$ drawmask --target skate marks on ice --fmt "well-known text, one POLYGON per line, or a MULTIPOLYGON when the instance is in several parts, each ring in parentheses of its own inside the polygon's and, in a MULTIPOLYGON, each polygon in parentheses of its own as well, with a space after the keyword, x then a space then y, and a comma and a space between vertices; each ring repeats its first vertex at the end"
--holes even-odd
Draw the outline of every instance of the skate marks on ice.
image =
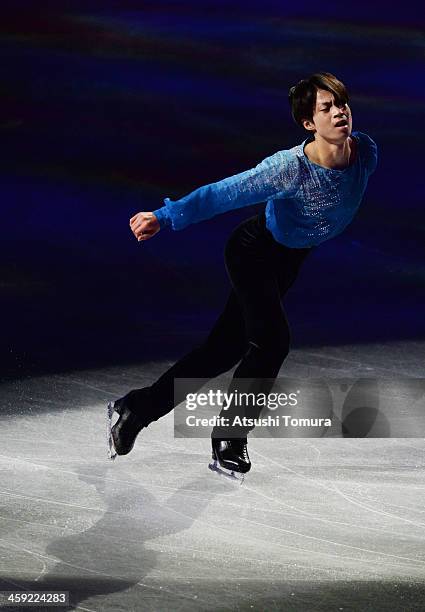
MULTIPOLYGON (((133 609, 167 609, 178 609, 179 603, 184 609, 195 610, 205 603, 194 584, 192 593, 190 588, 180 589, 176 580, 170 587, 161 579, 158 584, 149 576, 155 576, 158 557, 163 556, 161 545, 155 546, 156 540, 166 539, 182 530, 190 529, 192 523, 209 502, 213 493, 199 497, 189 516, 180 511, 185 502, 185 491, 176 490, 159 499, 135 480, 109 479, 107 468, 88 464, 73 471, 83 485, 79 494, 87 496, 87 487, 92 490, 92 503, 80 504, 62 502, 59 490, 55 499, 23 495, 17 501, 37 505, 39 514, 56 517, 54 525, 27 520, 28 529, 40 532, 32 543, 35 551, 10 541, 10 536, 0 538, 0 547, 9 551, 11 558, 20 553, 21 570, 19 578, 15 580, 16 587, 43 590, 70 590, 72 605, 67 609, 99 609, 97 601, 102 601, 101 609, 119 609, 123 591, 126 595, 126 607, 133 609), (27 555, 42 563, 42 571, 38 568, 35 578, 23 580, 24 574, 33 574, 32 565, 28 563, 27 555), (39 552, 40 544, 37 540, 45 530, 50 541, 43 552, 39 552)), ((195 491, 200 488, 198 478, 188 485, 195 491)), ((22 528, 22 518, 15 527, 22 528)), ((74 490, 81 489, 74 484, 74 490)))
MULTIPOLYGON (((313 462, 316 467, 333 465, 335 458, 327 445, 317 450, 291 440, 290 449, 268 448, 267 455, 258 451, 258 471, 253 473, 252 486, 243 493, 240 488, 228 487, 230 494, 223 496, 216 480, 200 476, 173 490, 179 471, 175 461, 185 453, 183 445, 163 442, 170 460, 169 474, 158 481, 149 469, 149 479, 144 470, 154 464, 156 457, 143 457, 143 443, 139 449, 142 461, 135 459, 119 472, 115 463, 109 471, 90 462, 72 471, 91 493, 74 491, 68 502, 60 501, 65 491, 58 491, 44 500, 54 511, 42 510, 42 517, 55 517, 55 527, 64 531, 50 543, 42 554, 49 571, 43 573, 41 584, 57 590, 61 587, 76 593, 80 609, 116 609, 124 597, 128 608, 160 610, 166 609, 240 609, 241 602, 252 602, 261 609, 282 609, 298 601, 302 610, 302 597, 309 597, 309 609, 325 609, 328 601, 344 601, 353 586, 352 580, 364 571, 370 576, 405 575, 397 593, 389 588, 394 599, 399 591, 406 599, 413 591, 405 586, 406 573, 414 577, 412 585, 417 589, 418 562, 384 557, 370 548, 348 545, 341 550, 341 543, 329 537, 317 537, 317 531, 331 528, 335 535, 364 532, 368 541, 391 538, 391 532, 375 526, 375 532, 352 519, 351 523, 335 526, 332 519, 319 510, 306 514, 305 505, 296 501, 289 505, 285 500, 293 498, 293 486, 290 480, 283 483, 276 465, 278 456, 284 454, 284 464, 297 480, 313 480, 316 491, 324 488, 309 471, 313 462), (315 522, 315 540, 306 533, 310 522, 315 522), (217 578, 216 583, 204 579, 211 574, 211 566, 217 578), (318 594, 323 597, 323 606, 315 607, 318 594), (324 465, 316 466, 319 453, 324 465), (270 476, 270 467, 274 467, 275 476, 270 476), (84 496, 84 503, 74 500, 84 496)), ((202 470, 206 465, 195 461, 199 454, 192 449, 188 453, 202 470)), ((377 591, 377 584, 367 583, 369 592, 377 591)), ((55 466, 49 465, 44 472, 56 472, 55 466)), ((348 453, 344 463, 353 461, 353 454, 348 453)), ((39 542, 34 540, 34 550, 39 554, 39 542)), ((158 444, 156 453, 163 454, 162 444, 158 444)), ((392 537, 400 535, 406 539, 406 533, 394 532, 392 537)), ((42 500, 37 496, 33 512, 42 500)), ((31 496, 26 495, 26 503, 31 503, 31 496)), ((163 431, 158 437, 168 439, 163 431)), ((64 470, 57 468, 62 479, 64 470)), ((256 439, 253 451, 260 445, 256 439)), ((315 506, 309 497, 309 507, 315 506)), ((43 568, 37 567, 37 577, 43 568)))
POLYGON ((425 342, 409 340, 400 342, 340 345, 334 346, 326 346, 311 348, 293 349, 285 361, 284 369, 288 376, 311 377, 336 377, 340 376, 355 377, 372 377, 382 378, 394 376, 398 378, 411 377, 416 377, 420 378, 425 376, 425 342))
MULTIPOLYGON (((374 596, 374 610, 413 609, 423 599, 424 555, 423 473, 425 468, 422 439, 393 440, 328 439, 288 440, 251 439, 250 452, 254 464, 242 488, 208 471, 211 440, 173 440, 171 419, 165 419, 142 432, 131 454, 118 462, 105 462, 104 399, 120 395, 113 391, 104 396, 80 384, 81 394, 76 402, 74 382, 49 397, 47 384, 43 387, 44 405, 34 381, 22 391, 27 410, 5 420, 0 466, 2 473, 0 520, 0 545, 7 572, 2 571, 3 578, 33 588, 67 589, 75 594, 74 604, 80 609, 101 610, 131 609, 150 610, 298 609, 327 610, 343 606, 350 598, 357 609, 367 608, 374 596)), ((80 376, 89 381, 90 373, 80 376)))
MULTIPOLYGON (((423 551, 424 540, 423 529, 425 525, 423 512, 420 508, 418 486, 412 487, 410 481, 421 482, 424 466, 413 465, 414 476, 409 473, 407 486, 402 484, 394 484, 394 476, 400 473, 400 466, 371 465, 355 468, 351 465, 339 467, 336 471, 336 477, 331 480, 328 473, 331 467, 319 469, 304 464, 296 470, 259 452, 253 452, 253 457, 263 459, 265 465, 271 465, 276 473, 288 473, 300 493, 300 501, 291 504, 279 499, 278 495, 266 496, 260 490, 255 492, 260 496, 306 518, 319 529, 322 537, 308 530, 295 533, 299 537, 335 547, 343 553, 337 555, 347 562, 350 558, 344 552, 356 553, 359 558, 360 565, 374 564, 384 566, 390 570, 404 573, 407 568, 414 574, 425 577, 425 557, 423 551), (325 498, 329 500, 327 517, 320 513, 312 513, 310 509, 325 498), (415 503, 401 506, 385 499, 390 495, 397 498, 408 495, 415 503), (380 497, 384 498, 384 504, 372 505, 361 500, 370 497, 364 491, 373 490, 375 501, 380 497), (412 517, 388 511, 388 507, 402 507, 410 513, 412 517), (352 474, 360 476, 365 482, 352 482, 352 474), (310 500, 306 504, 305 497, 316 497, 314 506, 310 500), (385 483, 374 482, 382 479, 385 475, 385 483), (337 537, 341 533, 346 536, 343 540, 337 537), (354 507, 351 511, 343 501, 354 507), (372 482, 368 482, 368 477, 373 474, 372 482), (407 553, 403 554, 405 548, 407 553)), ((369 446, 369 451, 376 452, 375 443, 369 446)), ((402 466, 404 473, 409 466, 402 466)))

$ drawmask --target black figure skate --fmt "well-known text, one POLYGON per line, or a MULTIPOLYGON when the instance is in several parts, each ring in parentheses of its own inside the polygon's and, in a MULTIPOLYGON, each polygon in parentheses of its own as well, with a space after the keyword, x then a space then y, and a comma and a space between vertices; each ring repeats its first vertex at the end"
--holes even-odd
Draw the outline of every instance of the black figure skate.
POLYGON ((117 455, 126 455, 132 450, 137 436, 141 430, 146 425, 141 422, 137 415, 130 411, 124 402, 124 398, 115 401, 109 402, 107 406, 107 434, 108 456, 111 460, 115 459, 117 455), (112 418, 115 411, 120 417, 112 427, 112 418))
POLYGON ((242 484, 245 474, 251 469, 251 464, 247 450, 247 442, 246 438, 224 440, 212 438, 212 462, 208 465, 211 470, 230 478, 238 481, 242 484))

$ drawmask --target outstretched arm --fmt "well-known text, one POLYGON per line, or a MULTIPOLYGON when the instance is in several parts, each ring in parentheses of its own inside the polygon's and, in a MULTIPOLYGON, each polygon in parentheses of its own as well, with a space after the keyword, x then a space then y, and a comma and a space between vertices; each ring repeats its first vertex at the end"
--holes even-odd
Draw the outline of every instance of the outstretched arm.
POLYGON ((163 199, 166 205, 150 213, 139 213, 130 220, 130 225, 138 240, 143 240, 152 236, 163 227, 170 226, 175 230, 180 230, 191 224, 207 219, 230 210, 252 205, 269 199, 279 193, 290 193, 293 188, 295 174, 291 165, 287 161, 288 150, 283 150, 276 153, 266 158, 255 167, 217 182, 200 187, 177 201, 173 201, 168 198, 163 199))

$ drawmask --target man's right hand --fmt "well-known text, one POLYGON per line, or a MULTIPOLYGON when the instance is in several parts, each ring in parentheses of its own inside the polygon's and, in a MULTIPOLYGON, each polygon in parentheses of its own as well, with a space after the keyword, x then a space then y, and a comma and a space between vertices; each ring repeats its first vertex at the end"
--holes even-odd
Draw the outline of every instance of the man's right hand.
POLYGON ((131 230, 138 241, 143 241, 148 239, 154 236, 160 229, 160 225, 155 215, 151 212, 139 212, 130 219, 130 226, 131 230))

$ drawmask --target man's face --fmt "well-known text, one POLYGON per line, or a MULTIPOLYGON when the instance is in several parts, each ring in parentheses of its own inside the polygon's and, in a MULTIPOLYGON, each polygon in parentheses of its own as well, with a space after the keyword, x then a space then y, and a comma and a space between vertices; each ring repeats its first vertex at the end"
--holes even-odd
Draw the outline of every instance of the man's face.
POLYGON ((307 120, 303 120, 304 127, 310 131, 317 133, 329 142, 338 143, 344 142, 347 137, 351 135, 352 129, 352 118, 351 111, 348 104, 335 105, 334 97, 332 93, 326 90, 318 89, 316 99, 316 106, 313 115, 313 123, 307 120), (339 124, 345 119, 345 124, 339 128, 339 124))

